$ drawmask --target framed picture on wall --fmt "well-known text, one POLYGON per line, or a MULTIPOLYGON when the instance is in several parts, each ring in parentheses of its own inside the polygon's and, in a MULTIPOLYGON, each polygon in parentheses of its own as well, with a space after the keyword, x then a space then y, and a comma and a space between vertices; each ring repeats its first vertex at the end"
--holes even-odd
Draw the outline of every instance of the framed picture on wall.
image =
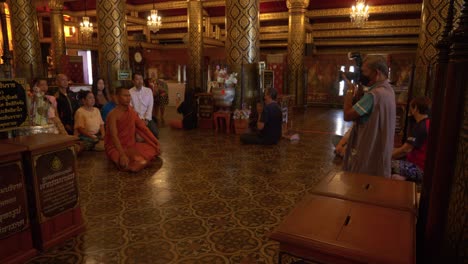
POLYGON ((151 79, 157 80, 158 78, 158 68, 148 68, 148 78, 153 78, 151 79))

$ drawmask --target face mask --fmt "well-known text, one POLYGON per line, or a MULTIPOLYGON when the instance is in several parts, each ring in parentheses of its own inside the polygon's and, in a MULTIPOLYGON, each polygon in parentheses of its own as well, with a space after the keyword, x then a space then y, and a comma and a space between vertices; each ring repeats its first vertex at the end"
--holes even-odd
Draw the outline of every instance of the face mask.
POLYGON ((361 75, 360 80, 361 84, 365 86, 369 86, 370 79, 366 76, 365 75, 361 75))

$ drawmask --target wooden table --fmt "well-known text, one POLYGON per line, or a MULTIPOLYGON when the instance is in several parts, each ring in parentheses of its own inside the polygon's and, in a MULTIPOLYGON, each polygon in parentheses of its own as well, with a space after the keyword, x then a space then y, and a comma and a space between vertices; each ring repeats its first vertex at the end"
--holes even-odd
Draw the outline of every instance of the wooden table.
POLYGON ((23 166, 22 161, 22 153, 28 149, 26 147, 0 143, 0 214, 2 218, 0 222, 0 263, 22 263, 26 261, 37 254, 37 250, 33 248, 32 235, 29 217, 23 166))
POLYGON ((76 157, 73 146, 78 138, 71 136, 48 134, 38 134, 29 136, 22 136, 6 140, 2 140, 0 143, 22 146, 26 149, 23 153, 23 158, 25 170, 29 209, 33 234, 33 243, 35 247, 42 250, 47 249, 63 242, 71 237, 84 231, 84 225, 79 204, 79 196, 76 172, 76 157))
POLYGON ((382 177, 346 172, 332 172, 315 187, 312 192, 316 194, 344 199, 353 201, 366 203, 413 212, 415 215, 417 212, 416 186, 413 182, 393 180, 382 177))
POLYGON ((320 263, 379 263, 386 264, 415 263, 415 215, 410 212, 329 197, 314 195, 309 195, 296 206, 271 235, 272 239, 280 243, 279 263, 283 262, 282 258, 285 253, 304 259, 320 263))

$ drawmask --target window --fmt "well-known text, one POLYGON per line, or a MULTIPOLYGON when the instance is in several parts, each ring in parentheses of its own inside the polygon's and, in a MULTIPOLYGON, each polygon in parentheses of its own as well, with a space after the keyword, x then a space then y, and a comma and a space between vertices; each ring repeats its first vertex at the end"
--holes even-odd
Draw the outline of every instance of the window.
MULTIPOLYGON (((343 96, 344 94, 344 87, 345 85, 344 80, 341 80, 339 83, 339 96, 343 96)), ((346 72, 346 68, 344 65, 340 67, 340 71, 345 72, 346 72)))

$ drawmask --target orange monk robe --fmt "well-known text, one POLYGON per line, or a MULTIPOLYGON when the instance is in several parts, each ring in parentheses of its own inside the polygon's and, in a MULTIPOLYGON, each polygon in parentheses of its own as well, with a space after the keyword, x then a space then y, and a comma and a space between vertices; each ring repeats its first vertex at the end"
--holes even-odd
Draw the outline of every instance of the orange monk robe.
MULTIPOLYGON (((131 106, 129 110, 122 113, 116 121, 116 125, 118 133, 118 137, 121 145, 129 159, 131 163, 135 156, 141 156, 148 161, 152 160, 155 157, 160 154, 159 144, 156 138, 147 127, 145 123, 138 116, 131 106), (136 133, 146 141, 141 143, 135 140, 136 133)), ((107 126, 104 140, 106 153, 109 158, 117 164, 119 164, 120 153, 115 146, 112 140, 112 136, 110 132, 110 126, 107 126)))

